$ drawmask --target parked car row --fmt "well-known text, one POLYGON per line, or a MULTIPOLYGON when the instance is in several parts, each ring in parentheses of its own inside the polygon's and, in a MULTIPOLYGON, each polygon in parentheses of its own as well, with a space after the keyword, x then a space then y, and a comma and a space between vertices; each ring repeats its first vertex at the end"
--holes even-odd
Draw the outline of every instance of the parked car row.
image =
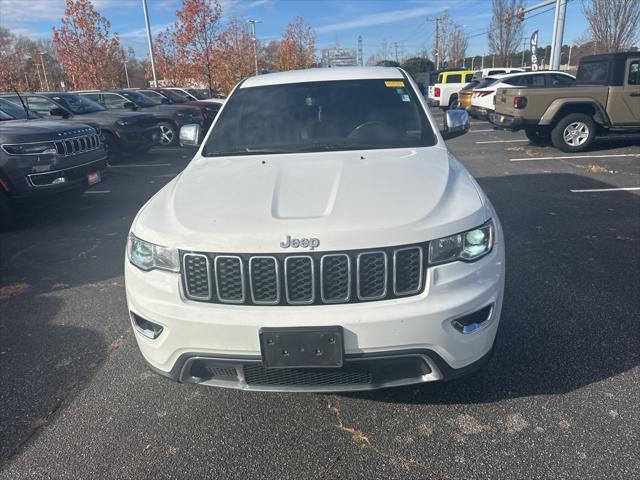
POLYGON ((191 89, 166 88, 141 90, 127 89, 104 91, 16 93, 0 94, 0 228, 10 225, 15 207, 28 200, 66 192, 82 192, 90 186, 101 181, 110 162, 119 161, 122 157, 143 154, 156 144, 167 146, 178 144, 179 128, 188 124, 196 124, 205 133, 225 101, 220 99, 198 100, 196 96, 205 97, 204 92, 191 89))
POLYGON ((102 181, 107 168, 107 151, 101 139, 101 128, 94 122, 83 123, 79 121, 63 121, 42 118, 27 108, 18 97, 20 106, 4 98, 0 98, 0 229, 7 228, 12 223, 15 207, 30 200, 48 198, 53 195, 82 193, 89 187, 102 181))

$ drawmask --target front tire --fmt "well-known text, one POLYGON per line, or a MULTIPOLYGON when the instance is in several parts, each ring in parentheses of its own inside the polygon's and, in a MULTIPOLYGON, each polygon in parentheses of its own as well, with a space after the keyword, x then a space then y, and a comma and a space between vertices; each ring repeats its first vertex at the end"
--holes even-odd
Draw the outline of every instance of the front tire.
POLYGON ((595 123, 590 116, 580 113, 574 113, 568 115, 563 118, 556 124, 551 133, 551 139, 554 146, 561 151, 569 153, 584 151, 589 147, 595 138, 596 128, 595 123))
POLYGON ((539 127, 526 127, 525 130, 525 134, 531 144, 536 145, 543 146, 548 145, 551 141, 550 135, 548 131, 539 127))
POLYGON ((178 137, 175 127, 171 124, 167 122, 159 122, 158 126, 160 130, 160 135, 159 144, 162 146, 172 146, 176 144, 178 137))
POLYGON ((449 102, 448 109, 454 109, 458 108, 459 104, 458 96, 456 95, 452 95, 449 102))
POLYGON ((103 135, 104 140, 103 140, 107 150, 107 156, 109 164, 117 163, 121 159, 122 155, 122 147, 120 143, 116 137, 110 133, 106 132, 103 135))

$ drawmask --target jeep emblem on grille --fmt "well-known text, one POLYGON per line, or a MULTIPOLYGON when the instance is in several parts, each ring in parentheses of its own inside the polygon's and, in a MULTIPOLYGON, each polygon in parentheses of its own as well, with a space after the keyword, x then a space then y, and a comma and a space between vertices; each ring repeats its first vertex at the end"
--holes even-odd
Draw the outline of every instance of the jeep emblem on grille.
POLYGON ((311 250, 318 248, 320 244, 320 240, 317 238, 292 238, 289 234, 284 241, 279 243, 281 248, 308 248, 311 250))

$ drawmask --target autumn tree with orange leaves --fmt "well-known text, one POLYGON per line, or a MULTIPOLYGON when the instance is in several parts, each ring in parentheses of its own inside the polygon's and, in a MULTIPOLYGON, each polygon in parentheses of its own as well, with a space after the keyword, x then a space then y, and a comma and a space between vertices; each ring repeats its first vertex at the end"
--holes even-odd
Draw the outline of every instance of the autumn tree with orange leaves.
POLYGON ((219 0, 183 0, 182 8, 176 12, 177 20, 175 27, 175 40, 177 51, 181 58, 188 67, 192 79, 206 85, 212 93, 215 83, 216 57, 215 53, 219 23, 222 13, 219 0))
MULTIPOLYGON (((183 86, 188 84, 191 78, 190 67, 179 53, 175 38, 175 28, 169 27, 168 29, 158 34, 155 38, 153 44, 156 72, 160 78, 164 80, 165 85, 170 86, 183 86)), ((149 70, 148 77, 152 76, 149 70)))
POLYGON ((65 12, 60 29, 53 28, 54 42, 59 58, 68 76, 72 78, 76 89, 105 89, 119 85, 123 60, 123 53, 117 34, 111 36, 110 29, 110 22, 95 10, 90 0, 67 0, 65 12))
POLYGON ((311 68, 315 63, 315 36, 313 31, 309 25, 307 25, 301 17, 297 17, 294 21, 289 24, 281 40, 276 61, 276 67, 280 71, 311 68))
POLYGON ((241 21, 236 18, 232 18, 228 23, 226 28, 219 34, 216 52, 217 68, 215 74, 217 87, 223 92, 230 92, 236 84, 246 77, 254 75, 255 72, 253 46, 253 37, 249 32, 246 23, 241 21))

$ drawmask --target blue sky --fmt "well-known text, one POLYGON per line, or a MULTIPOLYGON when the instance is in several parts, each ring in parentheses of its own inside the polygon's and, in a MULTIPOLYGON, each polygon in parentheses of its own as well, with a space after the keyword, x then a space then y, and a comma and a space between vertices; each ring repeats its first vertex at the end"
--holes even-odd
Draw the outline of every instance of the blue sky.
MULTIPOLYGON (((491 0, 221 0, 224 17, 235 16, 246 19, 254 18, 262 21, 257 25, 258 38, 263 41, 278 39, 291 19, 301 15, 316 31, 318 48, 326 48, 338 43, 344 47, 356 46, 358 34, 363 36, 365 60, 379 49, 385 41, 392 46, 397 42, 400 54, 410 54, 431 46, 434 38, 434 26, 425 19, 437 17, 447 9, 451 18, 463 26, 471 38, 468 55, 479 55, 488 51, 486 35, 491 13, 491 0)), ((33 38, 50 38, 52 25, 59 25, 64 9, 65 0, 0 0, 0 25, 33 38)), ((113 32, 118 32, 124 45, 133 47, 139 57, 147 56, 141 0, 92 0, 97 9, 110 20, 113 32)), ((581 9, 581 0, 569 0, 564 43, 568 44, 585 37, 588 28, 581 9)), ((153 31, 160 31, 175 20, 175 13, 182 0, 148 0, 153 31)), ((524 23, 524 34, 528 36, 537 28, 540 32, 540 45, 550 44, 553 22, 553 10, 537 15, 524 23)), ((540 0, 522 0, 523 5, 539 4, 540 0)))

